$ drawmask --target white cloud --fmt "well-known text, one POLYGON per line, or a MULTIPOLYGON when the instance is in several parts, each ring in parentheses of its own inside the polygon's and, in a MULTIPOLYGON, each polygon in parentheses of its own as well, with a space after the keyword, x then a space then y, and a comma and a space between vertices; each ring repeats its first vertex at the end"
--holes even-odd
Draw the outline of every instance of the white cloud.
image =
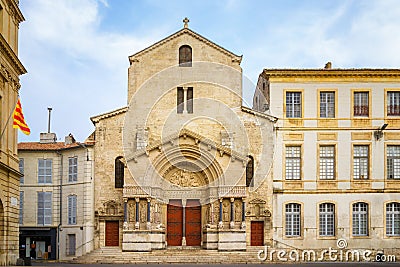
POLYGON ((82 0, 39 0, 32 2, 24 2, 20 5, 27 21, 21 24, 20 39, 20 57, 28 70, 28 74, 22 77, 22 86, 21 94, 24 100, 24 109, 32 131, 32 135, 28 137, 20 135, 20 140, 37 140, 40 132, 45 130, 47 116, 43 115, 49 105, 53 107, 52 129, 61 137, 71 132, 76 135, 78 140, 84 140, 90 133, 93 126, 89 119, 91 116, 117 108, 126 104, 126 95, 128 56, 152 43, 151 33, 145 37, 137 37, 133 34, 120 34, 103 31, 100 26, 101 20, 99 9, 103 6, 108 8, 108 1, 82 0))
MULTIPOLYGON (((35 7, 29 10, 29 24, 26 32, 30 37, 48 45, 59 48, 63 51, 76 58, 94 60, 98 63, 112 67, 121 62, 121 57, 127 58, 129 54, 143 47, 149 43, 149 39, 143 38, 137 38, 131 35, 118 34, 100 31, 99 25, 101 18, 99 14, 99 2, 94 0, 88 0, 84 1, 80 0, 37 0, 35 7)), ((104 0, 100 1, 104 6, 108 7, 108 2, 104 0)))

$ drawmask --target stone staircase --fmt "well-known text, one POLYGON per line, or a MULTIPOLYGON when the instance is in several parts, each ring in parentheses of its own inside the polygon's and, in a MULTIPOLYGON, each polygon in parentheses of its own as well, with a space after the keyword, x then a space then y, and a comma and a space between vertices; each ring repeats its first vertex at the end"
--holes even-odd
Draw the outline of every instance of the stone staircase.
POLYGON ((264 247, 256 247, 248 248, 247 251, 223 252, 214 250, 192 249, 175 249, 157 250, 149 252, 122 252, 121 248, 117 247, 104 247, 93 251, 83 256, 73 259, 68 263, 83 264, 136 264, 169 263, 173 264, 182 263, 218 264, 230 264, 235 263, 239 264, 258 263, 262 263, 257 257, 257 252, 264 247))

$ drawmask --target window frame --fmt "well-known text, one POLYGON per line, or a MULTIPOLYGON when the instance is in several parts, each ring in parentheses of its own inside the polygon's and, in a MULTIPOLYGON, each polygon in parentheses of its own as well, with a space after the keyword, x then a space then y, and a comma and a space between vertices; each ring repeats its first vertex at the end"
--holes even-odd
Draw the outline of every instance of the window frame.
POLYGON ((68 220, 67 224, 70 225, 76 225, 77 223, 77 195, 69 195, 67 199, 68 209, 68 214, 67 218, 68 220))
POLYGON ((394 89, 389 88, 387 89, 385 89, 385 116, 389 118, 398 117, 400 116, 400 89, 398 89, 392 88, 394 89), (389 106, 391 98, 389 96, 390 93, 397 94, 398 94, 397 99, 397 105, 392 105, 397 107, 398 112, 393 114, 389 114, 389 106))
POLYGON ((52 192, 45 192, 39 191, 41 192, 37 192, 37 225, 52 225, 52 199, 52 192), (41 200, 40 199, 40 195, 43 195, 42 200, 43 198, 42 208, 40 208, 40 204, 41 200), (41 216, 40 215, 40 210, 43 210, 43 216, 41 216), (48 203, 47 203, 46 202, 46 198, 49 198, 48 203), (46 222, 46 218, 49 219, 49 222, 46 222), (39 220, 41 220, 40 218, 42 217, 42 221, 39 220), (46 203, 47 205, 47 207, 46 208, 46 203))
POLYGON ((78 181, 78 158, 77 156, 73 156, 68 158, 68 182, 72 183, 78 181), (76 162, 72 162, 72 164, 71 165, 71 161, 74 161, 76 162))
POLYGON ((384 208, 385 214, 384 218, 385 218, 384 224, 385 230, 384 229, 385 235, 385 237, 390 238, 400 238, 400 202, 398 201, 391 200, 384 203, 384 208), (388 214, 395 215, 397 215, 398 225, 399 223, 398 233, 396 234, 395 232, 396 230, 397 229, 392 226, 396 224, 392 221, 396 220, 396 218, 392 218, 390 219, 392 228, 393 232, 389 233, 388 232, 388 222, 389 222, 388 218, 388 214), (389 213, 388 209, 388 205, 390 205, 391 204, 398 204, 399 206, 397 211, 393 210, 389 213))
POLYGON ((284 214, 283 218, 284 228, 283 235, 286 239, 301 238, 303 237, 303 204, 298 202, 296 202, 290 201, 292 202, 287 202, 283 204, 283 214, 284 214), (290 205, 295 205, 300 208, 299 209, 298 211, 293 211, 293 208, 288 214, 287 207, 290 205), (294 229, 293 227, 295 226, 293 218, 294 216, 298 216, 298 229, 294 229), (289 228, 288 219, 288 215, 291 217, 290 230, 289 228))
POLYGON ((48 158, 39 158, 38 161, 38 184, 51 184, 53 179, 52 175, 53 173, 53 165, 52 158, 46 159, 48 158), (43 162, 43 166, 41 168, 40 164, 41 160, 43 162), (50 163, 50 166, 47 166, 47 163, 50 163), (43 174, 41 174, 41 169, 43 170, 43 174), (48 170, 50 173, 49 175, 47 172, 48 170), (40 176, 44 178, 41 180, 40 176))
POLYGON ((285 181, 298 181, 302 180, 303 175, 302 174, 302 157, 303 153, 302 149, 302 145, 298 144, 286 144, 284 147, 284 175, 285 181), (294 175, 295 167, 297 168, 294 164, 290 165, 292 166, 291 171, 292 171, 291 176, 291 178, 288 178, 288 159, 294 160, 298 160, 298 178, 292 178, 296 175, 294 175), (290 148, 295 148, 295 147, 299 149, 299 156, 297 157, 287 157, 287 149, 290 148))
POLYGON ((187 44, 183 44, 185 45, 181 45, 178 50, 178 59, 179 67, 192 67, 193 57, 193 50, 191 46, 187 44), (184 49, 189 49, 186 51, 184 51, 184 49), (190 60, 189 58, 190 55, 190 60))
POLYGON ((336 118, 337 114, 337 91, 332 89, 333 90, 327 89, 323 89, 325 90, 318 90, 318 118, 323 119, 332 119, 336 118), (326 105, 325 109, 326 115, 322 117, 322 113, 321 113, 323 101, 322 100, 322 94, 333 94, 333 115, 332 117, 327 116, 329 113, 329 109, 328 105, 332 103, 325 103, 326 105))
POLYGON ((177 87, 177 114, 183 114, 185 102, 184 95, 184 91, 183 87, 177 87))
POLYGON ((187 113, 192 114, 193 114, 194 108, 193 101, 194 103, 194 92, 193 87, 187 87, 186 102, 186 107, 187 113))
POLYGON ((398 144, 386 144, 385 149, 385 174, 386 172, 385 176, 386 180, 393 181, 400 181, 400 153, 399 154, 398 156, 389 156, 389 148, 392 147, 396 147, 399 149, 399 153, 400 151, 400 145, 398 144), (389 170, 390 166, 393 166, 393 176, 392 178, 388 177, 391 175, 391 171, 389 170), (390 163, 388 162, 391 160, 398 160, 396 165, 396 162, 390 163), (398 177, 397 177, 394 175, 398 173, 398 177), (396 171, 396 168, 398 171, 397 173, 396 171))
POLYGON ((370 203, 360 200, 361 201, 356 201, 351 203, 351 208, 350 206, 351 212, 351 236, 354 238, 369 238, 370 236, 370 228, 369 230, 370 224, 370 203), (366 217, 365 221, 366 225, 365 230, 366 234, 360 233, 360 223, 358 223, 358 225, 357 229, 358 229, 357 233, 355 233, 355 226, 356 220, 355 215, 358 215, 358 217, 361 217, 364 213, 366 217), (362 211, 358 210, 355 214, 354 207, 355 205, 359 205, 360 204, 365 204, 366 206, 366 211, 362 211))
MULTIPOLYGON (((372 110, 372 97, 371 90, 369 89, 352 89, 351 92, 351 100, 352 98, 351 105, 352 103, 351 110, 351 117, 357 119, 370 118, 372 110), (367 102, 368 106, 366 110, 367 110, 368 114, 366 115, 360 114, 356 114, 356 105, 357 100, 356 99, 356 94, 365 94, 363 93, 367 94, 368 97, 367 102)), ((361 106, 362 108, 362 105, 357 105, 357 106, 361 106)), ((360 102, 361 100, 360 98, 360 101, 357 102, 360 102)), ((357 104, 361 104, 359 103, 357 103, 357 104)))
POLYGON ((360 143, 355 143, 353 144, 352 145, 352 180, 355 181, 367 181, 371 180, 371 148, 370 144, 360 143), (367 177, 361 178, 361 163, 360 161, 358 170, 359 174, 360 175, 356 177, 356 159, 367 159, 366 164, 367 162, 367 168, 366 166, 367 172, 367 177), (357 147, 367 147, 368 149, 367 156, 358 156, 354 155, 356 154, 355 148, 357 147))
POLYGON ((125 165, 123 161, 122 162, 123 157, 121 156, 119 156, 115 158, 114 165, 114 178, 115 182, 114 187, 117 188, 123 188, 124 186, 124 179, 125 165))
MULTIPOLYGON (((317 204, 318 224, 318 237, 323 239, 327 239, 334 238, 336 237, 337 229, 336 230, 337 222, 337 217, 336 212, 337 210, 336 205, 337 204, 332 202, 326 201, 317 204), (333 219, 332 220, 332 229, 333 233, 332 234, 328 234, 328 228, 326 228, 322 229, 321 224, 322 224, 321 215, 325 215, 325 217, 331 215, 333 219), (326 211, 326 210, 321 213, 321 206, 323 205, 330 205, 333 207, 333 211, 326 211), (321 233, 322 230, 326 230, 322 232, 321 233)), ((324 228, 328 226, 327 220, 324 225, 324 228)))
POLYGON ((336 167, 337 161, 336 159, 337 155, 336 148, 336 144, 318 144, 318 154, 317 152, 318 158, 318 179, 322 181, 331 181, 336 180, 337 175, 336 170, 337 172, 337 165, 336 167), (322 177, 321 173, 323 169, 322 166, 324 166, 321 162, 322 159, 329 160, 327 159, 332 159, 333 161, 332 178, 323 178, 323 175, 322 177), (333 156, 327 157, 329 156, 321 156, 322 147, 323 148, 327 148, 325 147, 329 147, 333 148, 333 156))
MULTIPOLYGON (((292 119, 299 119, 303 118, 304 111, 303 110, 304 105, 303 104, 303 98, 304 98, 302 90, 284 90, 284 114, 285 118, 292 119), (299 94, 300 96, 299 103, 292 103, 288 103, 288 94, 299 94), (298 117, 294 115, 294 112, 297 112, 295 106, 295 105, 299 105, 300 106, 298 112, 300 112, 299 116, 298 117), (293 110, 290 112, 289 111, 291 109, 293 110), (288 115, 288 113, 289 113, 292 113, 288 115)), ((293 96, 292 98, 292 102, 293 102, 293 96)))

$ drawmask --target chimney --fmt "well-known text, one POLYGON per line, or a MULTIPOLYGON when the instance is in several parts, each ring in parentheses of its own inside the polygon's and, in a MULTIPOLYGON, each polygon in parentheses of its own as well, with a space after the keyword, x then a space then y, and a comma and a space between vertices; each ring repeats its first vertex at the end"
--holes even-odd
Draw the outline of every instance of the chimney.
POLYGON ((50 123, 52 107, 48 107, 48 132, 46 133, 40 133, 40 143, 44 144, 47 143, 56 143, 57 139, 56 134, 50 132, 50 123))
POLYGON ((47 143, 56 143, 57 139, 56 134, 54 133, 40 133, 40 143, 44 144, 47 143))
POLYGON ((327 62, 325 65, 324 69, 332 69, 332 63, 331 62, 327 62))
POLYGON ((75 143, 76 141, 72 134, 70 133, 69 135, 65 136, 65 145, 69 145, 75 143))

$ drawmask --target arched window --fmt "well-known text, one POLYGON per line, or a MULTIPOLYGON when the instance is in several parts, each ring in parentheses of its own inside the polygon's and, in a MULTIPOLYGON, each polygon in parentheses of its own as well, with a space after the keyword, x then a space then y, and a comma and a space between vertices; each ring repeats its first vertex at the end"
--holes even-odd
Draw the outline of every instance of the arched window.
POLYGON ((76 225, 77 223, 77 196, 75 195, 69 195, 68 198, 68 224, 71 225, 76 225))
POLYGON ((124 182, 124 164, 122 160, 123 158, 124 157, 120 156, 115 159, 115 188, 123 188, 124 182))
POLYGON ((301 236, 301 205, 297 203, 289 203, 285 205, 285 235, 288 237, 296 237, 301 236))
POLYGON ((186 67, 191 67, 192 65, 192 51, 191 47, 187 45, 184 45, 179 48, 179 66, 186 67))
POLYGON ((319 235, 324 237, 331 236, 335 236, 335 205, 332 203, 321 203, 319 206, 319 235))
POLYGON ((352 232, 353 236, 368 236, 369 234, 369 208, 367 203, 361 202, 357 202, 352 205, 352 212, 353 210, 352 219, 352 232))
POLYGON ((250 187, 254 186, 253 175, 254 177, 254 158, 252 156, 248 156, 248 161, 246 167, 246 185, 247 187, 251 186, 250 187))
POLYGON ((400 226, 399 228, 400 222, 400 203, 398 202, 392 202, 386 204, 386 235, 389 236, 394 236, 399 237, 400 235, 400 226))

